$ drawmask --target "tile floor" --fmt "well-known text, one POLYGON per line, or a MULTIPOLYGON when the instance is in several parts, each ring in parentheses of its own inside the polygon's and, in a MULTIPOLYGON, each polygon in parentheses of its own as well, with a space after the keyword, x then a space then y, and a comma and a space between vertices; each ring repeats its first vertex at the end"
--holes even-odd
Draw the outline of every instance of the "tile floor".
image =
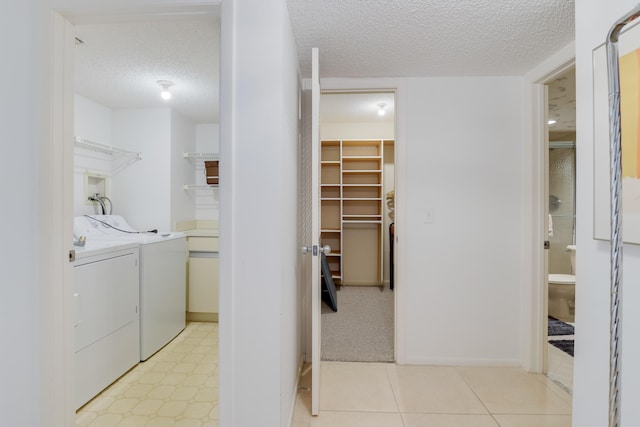
POLYGON ((548 366, 547 377, 558 384, 568 392, 572 394, 573 388, 573 369, 574 365, 573 361, 573 357, 552 345, 548 343, 548 366))
POLYGON ((571 396, 543 375, 529 374, 518 368, 493 368, 410 366, 376 363, 323 362, 321 376, 320 414, 316 417, 309 416, 310 396, 307 390, 310 374, 302 378, 295 409, 293 427, 516 427, 571 427, 571 396))
POLYGON ((79 410, 76 415, 76 427, 218 427, 218 325, 214 323, 201 323, 193 322, 188 324, 185 330, 169 344, 145 362, 139 364, 79 410))
MULTIPOLYGON (((381 363, 323 362, 321 376, 320 416, 310 416, 309 375, 303 377, 297 398, 292 427, 556 427, 571 427, 571 396, 544 375, 528 374, 519 368, 492 368, 409 366, 381 363)), ((218 325, 213 323, 190 323, 182 334, 147 361, 138 365, 78 411, 76 425, 81 427, 218 427, 218 372, 217 357, 218 325)))

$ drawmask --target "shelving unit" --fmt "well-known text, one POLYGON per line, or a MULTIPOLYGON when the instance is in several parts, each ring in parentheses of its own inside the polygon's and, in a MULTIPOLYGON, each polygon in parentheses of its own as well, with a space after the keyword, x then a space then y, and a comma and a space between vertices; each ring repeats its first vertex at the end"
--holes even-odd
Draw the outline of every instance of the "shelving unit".
POLYGON ((383 278, 383 214, 383 154, 384 140, 333 140, 321 142, 321 244, 329 244, 333 250, 327 257, 334 281, 346 285, 381 285, 383 278))
POLYGON ((205 184, 187 184, 183 185, 183 190, 199 190, 215 188, 219 186, 217 172, 218 168, 217 164, 219 161, 219 155, 215 153, 197 152, 184 152, 183 155, 184 159, 195 161, 197 168, 202 168, 205 173, 205 182, 212 182, 205 184), (206 167, 206 162, 216 162, 216 176, 209 176, 208 172, 210 169, 206 167))
POLYGON ((109 165, 108 167, 110 175, 115 175, 130 165, 142 159, 142 153, 123 149, 108 145, 80 138, 81 137, 74 137, 74 147, 76 155, 108 161, 109 165))
POLYGON ((81 149, 88 150, 105 154, 112 156, 118 156, 129 157, 135 160, 140 160, 142 157, 141 153, 122 149, 116 147, 95 142, 87 140, 77 137, 75 137, 74 142, 74 147, 81 149))

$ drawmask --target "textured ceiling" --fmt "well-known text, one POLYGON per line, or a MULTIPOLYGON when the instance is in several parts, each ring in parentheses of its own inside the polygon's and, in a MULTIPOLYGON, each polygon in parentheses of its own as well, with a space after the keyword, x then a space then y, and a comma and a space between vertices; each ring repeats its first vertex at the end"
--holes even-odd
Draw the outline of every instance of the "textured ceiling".
MULTIPOLYGON (((574 0, 351 0, 287 0, 303 77, 310 77, 310 53, 312 47, 320 47, 320 77, 364 77, 486 75, 522 75, 574 39, 574 0)), ((169 105, 196 123, 218 123, 220 22, 217 14, 201 17, 180 16, 173 20, 167 15, 153 21, 153 17, 120 17, 101 24, 102 16, 75 26, 76 35, 85 42, 76 46, 76 92, 112 108, 145 108, 169 105), (160 99, 157 80, 173 80, 173 98, 169 104, 160 99)), ((350 102, 353 108, 335 106, 334 110, 362 114, 358 102, 350 102)), ((357 121, 361 115, 344 120, 357 121)))
POLYGON ((325 77, 368 77, 480 75, 522 75, 574 39, 574 0, 367 0, 349 1, 341 0, 287 0, 303 76, 310 77, 310 59, 312 46, 320 49, 320 76, 325 77))
MULTIPOLYGON (((549 88, 548 103, 549 119, 556 120, 556 123, 549 125, 550 137, 555 133, 557 138, 561 136, 557 133, 563 133, 570 136, 576 132, 576 87, 575 68, 571 68, 548 83, 549 88)), ((571 139, 575 139, 574 135, 571 139)))
POLYGON ((195 123, 219 123, 219 65, 220 27, 219 20, 216 16, 191 20, 182 19, 174 21, 134 22, 76 25, 75 30, 76 37, 82 40, 83 44, 76 44, 75 83, 76 92, 111 108, 144 108, 169 106, 190 119, 195 123), (170 90, 174 97, 168 102, 161 99, 159 95, 161 89, 157 80, 168 80, 174 83, 170 90))

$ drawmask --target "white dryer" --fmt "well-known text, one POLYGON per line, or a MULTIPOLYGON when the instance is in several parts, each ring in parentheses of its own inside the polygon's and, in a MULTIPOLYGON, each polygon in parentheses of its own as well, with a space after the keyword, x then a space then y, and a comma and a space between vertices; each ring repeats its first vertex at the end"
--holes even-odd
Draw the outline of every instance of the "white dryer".
POLYGON ((186 270, 188 253, 185 233, 178 232, 143 232, 134 230, 120 215, 85 215, 74 218, 74 237, 85 236, 87 240, 121 240, 139 242, 140 264, 140 360, 146 360, 179 334, 186 327, 186 270))

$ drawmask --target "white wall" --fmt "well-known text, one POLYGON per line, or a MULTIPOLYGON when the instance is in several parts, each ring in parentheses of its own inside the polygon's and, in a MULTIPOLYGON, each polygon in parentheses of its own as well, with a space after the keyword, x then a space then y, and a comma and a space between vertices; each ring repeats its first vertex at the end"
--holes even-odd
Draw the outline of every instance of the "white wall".
POLYGON ((120 148, 142 153, 142 159, 131 165, 112 178, 112 200, 114 204, 114 212, 123 216, 134 229, 144 230, 155 229, 168 231, 171 227, 170 215, 171 211, 171 112, 169 108, 155 108, 153 109, 131 109, 115 110, 113 116, 113 139, 120 148))
POLYGON ((297 366, 300 359, 300 319, 298 314, 296 272, 300 244, 297 240, 297 125, 298 119, 297 60, 285 1, 237 0, 223 3, 222 25, 221 126, 221 181, 220 244, 220 425, 242 427, 287 425, 294 401, 297 366))
POLYGON ((280 60, 282 65, 280 83, 282 90, 280 97, 281 109, 281 125, 282 142, 278 148, 281 168, 278 184, 281 188, 281 207, 278 233, 281 237, 282 257, 279 262, 282 273, 282 296, 280 326, 282 335, 280 365, 281 374, 280 397, 280 426, 289 427, 291 423, 297 392, 298 369, 301 365, 302 331, 303 324, 301 298, 308 286, 307 280, 299 280, 302 265, 296 262, 300 259, 299 223, 303 220, 298 216, 299 198, 299 135, 301 124, 301 117, 299 111, 301 84, 298 72, 298 57, 290 23, 286 2, 280 3, 280 39, 283 45, 280 60))
POLYGON ((48 30, 47 21, 42 19, 41 11, 36 0, 26 0, 3 5, 3 12, 0 16, 0 45, 5 58, 10 58, 10 66, 0 67, 0 78, 7 83, 0 106, 0 125, 2 129, 4 153, 0 158, 0 195, 3 207, 0 216, 5 225, 0 253, 0 333, 5 344, 0 355, 0 411, 5 425, 38 426, 49 413, 40 403, 45 401, 42 395, 50 391, 41 387, 51 375, 41 370, 40 360, 43 338, 40 328, 47 319, 48 312, 39 310, 47 305, 40 299, 41 286, 51 285, 46 277, 39 278, 39 248, 45 245, 38 230, 39 214, 47 214, 47 206, 39 200, 39 179, 48 173, 38 151, 41 138, 48 135, 48 131, 41 131, 40 125, 47 123, 47 98, 42 94, 46 66, 46 50, 40 45, 42 33, 48 30))
POLYGON ((406 342, 398 344, 405 346, 407 363, 473 364, 477 365, 520 364, 520 301, 522 292, 520 231, 524 225, 521 220, 521 173, 522 97, 521 79, 512 77, 461 78, 407 78, 405 117, 406 123, 406 147, 405 170, 399 172, 406 174, 406 236, 399 236, 406 241, 406 282, 395 284, 404 287, 406 306, 402 315, 406 326, 406 342), (427 209, 433 213, 433 223, 425 223, 427 209))
MULTIPOLYGON (((112 146, 113 110, 90 99, 76 94, 74 98, 74 130, 75 136, 81 139, 112 146)), ((74 182, 74 216, 97 213, 93 204, 86 204, 85 189, 85 173, 99 174, 106 176, 107 188, 110 188, 110 183, 113 165, 109 155, 92 150, 77 148, 74 151, 74 172, 73 176, 74 182)), ((109 190, 105 196, 111 197, 109 190)))
MULTIPOLYGON (((612 3, 595 0, 576 1, 576 26, 577 144, 577 213, 576 342, 575 347, 573 425, 577 427, 601 426, 607 424, 608 409, 609 331, 609 243, 592 240, 593 219, 593 112, 592 51, 605 41, 607 32, 615 20, 632 9, 638 3, 632 0, 623 0, 612 3)), ((624 300, 622 311, 624 318, 622 326, 623 337, 622 348, 622 400, 621 425, 637 425, 640 421, 640 407, 636 403, 640 390, 640 335, 637 328, 640 323, 640 312, 636 308, 640 302, 640 288, 636 285, 640 280, 640 245, 624 245, 623 292, 624 300)))
POLYGON ((374 123, 370 122, 356 123, 331 123, 323 122, 320 131, 320 136, 321 140, 341 139, 387 139, 391 140, 395 138, 393 122, 374 123))
POLYGON ((107 145, 113 145, 112 140, 113 113, 111 109, 90 99, 77 94, 74 97, 74 128, 75 136, 82 139, 107 145))

